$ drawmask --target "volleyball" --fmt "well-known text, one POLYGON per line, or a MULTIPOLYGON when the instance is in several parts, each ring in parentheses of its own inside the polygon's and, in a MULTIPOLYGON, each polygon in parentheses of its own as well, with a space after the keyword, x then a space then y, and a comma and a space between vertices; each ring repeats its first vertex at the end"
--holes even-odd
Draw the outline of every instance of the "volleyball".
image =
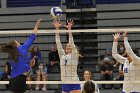
POLYGON ((51 17, 54 19, 59 19, 62 15, 62 9, 59 7, 52 7, 50 13, 51 17))

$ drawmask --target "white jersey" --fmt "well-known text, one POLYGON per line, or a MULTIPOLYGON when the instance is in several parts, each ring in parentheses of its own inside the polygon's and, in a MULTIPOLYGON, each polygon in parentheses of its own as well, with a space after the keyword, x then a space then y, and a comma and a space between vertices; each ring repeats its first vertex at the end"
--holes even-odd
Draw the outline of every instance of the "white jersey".
POLYGON ((72 53, 70 54, 66 54, 63 48, 62 47, 60 40, 60 38, 58 34, 56 34, 56 42, 59 55, 60 59, 60 63, 61 73, 61 80, 64 81, 79 81, 79 79, 77 73, 77 68, 78 62, 79 54, 76 47, 75 46, 73 41, 73 37, 71 36, 69 36, 69 42, 72 46, 72 53))
MULTIPOLYGON (((94 83, 95 85, 95 92, 93 93, 100 93, 99 88, 99 86, 98 85, 94 83)), ((84 83, 82 83, 81 86, 81 93, 82 93, 84 85, 84 83)), ((93 81, 92 79, 91 81, 93 81)))
POLYGON ((127 37, 125 37, 124 40, 124 46, 125 44, 126 51, 129 55, 132 61, 130 64, 128 60, 126 60, 128 59, 118 54, 117 53, 117 48, 118 42, 113 42, 112 55, 117 61, 123 64, 124 64, 123 70, 124 72, 124 81, 130 82, 128 83, 124 83, 123 86, 123 92, 129 93, 132 92, 140 92, 140 84, 138 83, 134 83, 134 81, 140 81, 140 58, 134 54, 128 42, 127 37))

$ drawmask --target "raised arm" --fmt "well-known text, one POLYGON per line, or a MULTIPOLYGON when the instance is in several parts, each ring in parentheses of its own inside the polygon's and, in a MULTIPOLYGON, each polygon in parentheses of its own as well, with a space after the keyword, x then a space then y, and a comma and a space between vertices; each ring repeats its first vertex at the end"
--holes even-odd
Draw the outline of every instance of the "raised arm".
POLYGON ((38 29, 39 26, 42 19, 39 19, 36 23, 36 24, 33 31, 34 34, 37 35, 38 29))
POLYGON ((71 30, 72 27, 74 23, 73 20, 69 19, 71 20, 67 20, 67 25, 65 26, 69 31, 69 43, 70 43, 72 47, 72 51, 77 54, 79 55, 78 51, 74 43, 73 36, 71 30))
POLYGON ((123 64, 124 64, 124 63, 127 58, 124 57, 118 54, 117 55, 117 50, 118 40, 120 37, 120 33, 115 33, 117 34, 113 35, 114 39, 112 50, 112 54, 113 58, 114 58, 119 62, 123 64))
POLYGON ((51 23, 54 25, 54 26, 56 30, 55 37, 57 48, 59 55, 60 59, 62 56, 63 55, 65 55, 65 51, 63 50, 62 45, 60 41, 60 37, 59 33, 60 33, 59 29, 62 24, 60 23, 61 22, 56 20, 51 23))
POLYGON ((136 55, 131 48, 130 44, 129 44, 127 36, 127 32, 126 31, 123 35, 124 39, 124 43, 126 50, 127 54, 130 56, 131 60, 135 63, 140 63, 140 58, 137 56, 136 55))
POLYGON ((40 24, 40 21, 43 19, 39 19, 36 23, 36 24, 34 28, 33 32, 28 39, 23 45, 24 49, 28 50, 29 48, 32 44, 36 37, 38 30, 38 28, 40 24))

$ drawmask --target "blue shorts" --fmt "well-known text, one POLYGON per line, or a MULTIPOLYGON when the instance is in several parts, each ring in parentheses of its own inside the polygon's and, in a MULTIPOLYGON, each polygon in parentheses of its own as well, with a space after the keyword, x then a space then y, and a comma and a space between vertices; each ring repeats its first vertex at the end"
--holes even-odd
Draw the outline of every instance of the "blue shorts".
POLYGON ((69 92, 75 90, 81 90, 80 84, 62 84, 62 91, 65 92, 69 92))
MULTIPOLYGON (((132 93, 140 93, 140 92, 129 92, 132 93)), ((121 92, 124 93, 126 92, 121 92)))

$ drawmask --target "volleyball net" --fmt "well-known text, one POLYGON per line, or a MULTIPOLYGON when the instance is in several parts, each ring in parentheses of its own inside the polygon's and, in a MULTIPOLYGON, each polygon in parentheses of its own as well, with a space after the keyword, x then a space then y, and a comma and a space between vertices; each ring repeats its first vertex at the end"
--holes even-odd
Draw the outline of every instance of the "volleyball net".
MULTIPOLYGON (((75 84, 79 83, 78 84, 84 83, 84 76, 83 74, 85 70, 88 70, 92 72, 93 73, 93 77, 92 78, 96 84, 116 84, 129 83, 125 81, 116 80, 118 81, 113 81, 113 78, 115 78, 119 76, 119 66, 117 67, 113 67, 112 72, 113 70, 113 77, 111 81, 101 79, 101 75, 100 64, 102 60, 101 55, 104 55, 105 51, 111 49, 112 47, 113 38, 112 34, 119 32, 121 33, 128 32, 128 37, 132 48, 137 48, 139 52, 140 46, 140 36, 139 38, 140 33, 140 29, 138 28, 132 28, 134 29, 129 28, 125 29, 91 29, 75 30, 71 30, 71 31, 73 34, 74 41, 75 45, 79 47, 79 50, 82 56, 79 60, 78 66, 77 68, 78 74, 80 81, 61 81, 61 74, 60 76, 61 70, 59 72, 57 67, 52 67, 50 73, 46 72, 47 74, 47 81, 35 81, 36 79, 36 72, 34 75, 34 72, 31 76, 33 75, 35 80, 27 81, 27 84, 75 84), (55 74, 59 74, 60 75, 55 75, 55 74)), ((31 48, 34 46, 38 46, 42 56, 41 62, 45 62, 43 63, 48 66, 49 64, 49 53, 51 50, 51 48, 56 46, 55 38, 55 34, 56 30, 38 30, 38 34, 36 39, 29 50, 28 53, 30 56, 31 48)), ((29 36, 33 31, 34 30, 16 30, 12 31, 0 31, 0 44, 6 44, 10 41, 12 40, 16 40, 22 44, 26 41, 29 36)), ((68 43, 68 34, 69 30, 60 30, 60 32, 61 42, 63 46, 68 43)), ((1 70, 4 71, 6 62, 8 59, 8 55, 4 53, 1 53, 0 60, 1 58, 1 70)), ((10 82, 8 81, 0 81, 0 84, 7 84, 10 82)), ((119 43, 123 43, 123 39, 121 38, 119 41, 119 43)), ((133 81, 133 83, 140 83, 140 81, 133 81)), ((113 63, 113 64, 114 65, 116 62, 113 63)))
MULTIPOLYGON (((85 81, 27 81, 26 84, 82 84, 85 83, 85 81)), ((122 84, 122 83, 128 83, 128 82, 124 82, 124 81, 93 81, 94 83, 96 83, 96 84, 122 84)), ((0 81, 0 84, 9 84, 9 81, 0 81)), ((136 81, 132 83, 140 83, 139 81, 136 81)), ((129 82, 129 83, 131 83, 129 82)))
MULTIPOLYGON (((120 28, 116 29, 83 29, 75 30, 71 30, 71 32, 75 33, 84 32, 99 32, 101 33, 106 32, 104 33, 109 32, 113 33, 118 32, 135 32, 133 33, 138 32, 140 31, 140 29, 138 28, 125 28, 119 29, 120 28)), ((13 34, 11 33, 16 34, 26 34, 31 33, 34 31, 32 30, 17 30, 11 31, 8 30, 4 31, 0 31, 0 34, 13 34)), ((45 33, 44 34, 50 33, 54 33, 57 31, 55 30, 39 30, 38 33, 43 33, 41 34, 45 33)), ((69 31, 70 30, 60 30, 60 33, 68 33, 69 31)))

